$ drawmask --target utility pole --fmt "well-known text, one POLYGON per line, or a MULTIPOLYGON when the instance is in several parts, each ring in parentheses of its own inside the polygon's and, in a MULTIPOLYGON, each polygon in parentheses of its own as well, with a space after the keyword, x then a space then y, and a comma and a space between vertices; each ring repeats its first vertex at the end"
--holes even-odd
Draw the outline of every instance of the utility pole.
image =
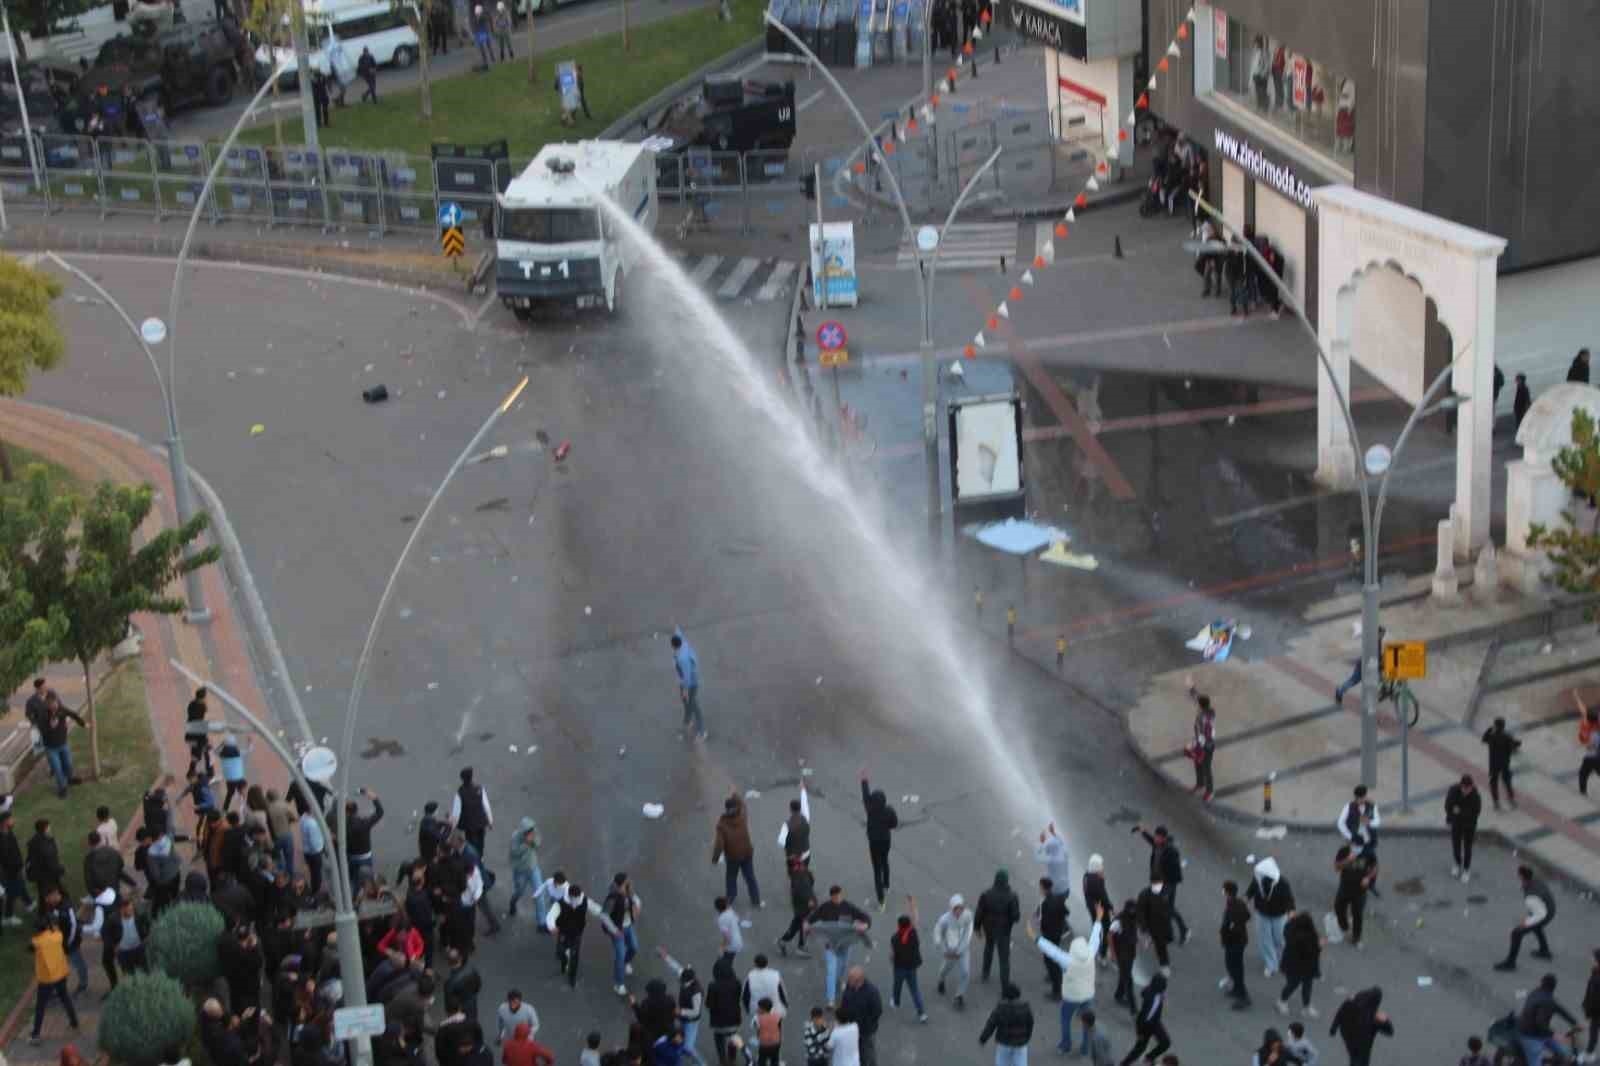
POLYGON ((288 17, 296 65, 298 87, 304 131, 304 144, 308 151, 315 152, 320 160, 319 135, 316 112, 311 87, 312 71, 308 65, 308 54, 306 38, 307 20, 304 0, 299 0, 288 17))

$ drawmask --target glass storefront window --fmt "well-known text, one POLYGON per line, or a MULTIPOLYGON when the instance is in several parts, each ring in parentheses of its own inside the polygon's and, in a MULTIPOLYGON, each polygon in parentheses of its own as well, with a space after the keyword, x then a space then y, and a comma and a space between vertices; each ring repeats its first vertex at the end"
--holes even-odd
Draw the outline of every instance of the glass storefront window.
POLYGON ((1214 11, 1215 35, 1212 55, 1214 92, 1249 108, 1255 116, 1323 153, 1333 156, 1342 166, 1353 167, 1356 108, 1355 80, 1296 50, 1294 43, 1271 37, 1220 11, 1214 11))

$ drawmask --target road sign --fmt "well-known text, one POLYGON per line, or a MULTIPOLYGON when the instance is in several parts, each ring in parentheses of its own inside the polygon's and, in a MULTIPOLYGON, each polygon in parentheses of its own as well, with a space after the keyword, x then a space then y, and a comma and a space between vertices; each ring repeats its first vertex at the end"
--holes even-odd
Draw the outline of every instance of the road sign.
POLYGON ((1381 655, 1382 675, 1384 680, 1417 680, 1426 678, 1426 643, 1421 641, 1385 642, 1381 655))
POLYGON ((459 228, 464 216, 462 209, 456 202, 446 201, 439 207, 438 220, 440 226, 445 229, 459 228))
POLYGON ((441 246, 444 256, 451 258, 457 258, 464 254, 465 243, 462 231, 454 226, 446 229, 441 237, 441 246))
POLYGON ((383 1035, 386 1028, 385 1009, 384 1004, 379 1003, 366 1006, 337 1008, 334 1013, 334 1039, 339 1042, 363 1036, 370 1037, 378 1037, 383 1035))
POLYGON ((825 368, 842 366, 849 364, 849 352, 847 347, 820 351, 817 358, 819 366, 825 368))
POLYGON ((819 349, 823 351, 842 349, 847 345, 847 335, 844 327, 839 321, 829 320, 822 323, 816 331, 816 337, 819 349))

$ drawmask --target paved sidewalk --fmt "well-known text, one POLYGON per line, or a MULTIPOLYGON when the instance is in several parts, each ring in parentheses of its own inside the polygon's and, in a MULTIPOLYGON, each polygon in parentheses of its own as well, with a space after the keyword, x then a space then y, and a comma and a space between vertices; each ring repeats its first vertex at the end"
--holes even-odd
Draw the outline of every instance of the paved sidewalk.
MULTIPOLYGON (((187 763, 183 739, 184 710, 190 695, 190 684, 168 664, 175 657, 203 676, 211 677, 248 706, 270 717, 270 709, 259 688, 247 638, 232 598, 233 593, 221 564, 201 570, 204 591, 213 619, 204 626, 189 625, 179 616, 136 616, 135 621, 143 636, 142 663, 151 718, 165 770, 180 774, 187 763)), ((9 399, 0 401, 0 437, 28 440, 30 447, 88 481, 148 482, 157 488, 157 505, 143 531, 146 536, 176 522, 171 481, 164 458, 121 432, 46 408, 9 399)), ((96 1023, 107 983, 98 961, 98 944, 85 943, 85 957, 90 963, 90 990, 76 1001, 82 1029, 71 1035, 64 1012, 55 1007, 46 1013, 41 1046, 27 1043, 34 998, 29 994, 0 1025, 0 1045, 10 1066, 55 1064, 68 1036, 88 1058, 94 1055, 96 1023)), ((260 743, 250 757, 249 780, 281 788, 287 775, 260 743)), ((124 824, 122 847, 130 857, 140 811, 113 812, 124 824)), ((222 721, 228 716, 219 701, 213 701, 212 719, 222 721)), ((18 810, 26 811, 26 793, 19 797, 18 810)))
MULTIPOLYGON (((1392 703, 1380 706, 1378 780, 1382 832, 1444 831, 1443 800, 1446 789, 1466 772, 1487 792, 1487 763, 1481 732, 1501 715, 1524 743, 1513 764, 1518 805, 1496 812, 1486 798, 1481 827, 1580 885, 1600 887, 1600 799, 1577 793, 1574 689, 1591 702, 1600 696, 1600 644, 1591 625, 1502 642, 1492 632, 1519 634, 1551 605, 1504 593, 1487 596, 1469 586, 1459 607, 1438 607, 1430 597, 1428 576, 1386 587, 1382 618, 1390 640, 1429 641, 1428 677, 1411 685, 1420 702, 1420 719, 1409 736, 1409 812, 1401 810, 1402 750, 1392 703)), ((1143 697, 1126 717, 1131 743, 1144 762, 1185 792, 1194 782, 1183 747, 1190 739, 1194 710, 1185 688, 1189 677, 1218 707, 1215 808, 1236 819, 1332 832, 1336 815, 1360 779, 1360 696, 1356 688, 1335 704, 1333 694, 1359 654, 1359 595, 1319 603, 1304 614, 1305 630, 1276 654, 1252 656, 1251 642, 1239 642, 1227 663, 1205 664, 1196 652, 1192 666, 1149 677, 1143 697), (1272 813, 1263 814, 1263 785, 1272 780, 1272 813)))

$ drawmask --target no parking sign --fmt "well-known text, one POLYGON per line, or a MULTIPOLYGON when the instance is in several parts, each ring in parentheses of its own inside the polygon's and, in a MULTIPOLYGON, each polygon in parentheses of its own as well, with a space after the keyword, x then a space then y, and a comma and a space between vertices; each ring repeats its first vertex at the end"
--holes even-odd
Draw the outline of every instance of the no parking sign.
POLYGON ((815 332, 819 351, 819 365, 823 367, 834 367, 848 363, 849 355, 847 347, 847 334, 843 324, 835 320, 829 320, 822 323, 815 332))

